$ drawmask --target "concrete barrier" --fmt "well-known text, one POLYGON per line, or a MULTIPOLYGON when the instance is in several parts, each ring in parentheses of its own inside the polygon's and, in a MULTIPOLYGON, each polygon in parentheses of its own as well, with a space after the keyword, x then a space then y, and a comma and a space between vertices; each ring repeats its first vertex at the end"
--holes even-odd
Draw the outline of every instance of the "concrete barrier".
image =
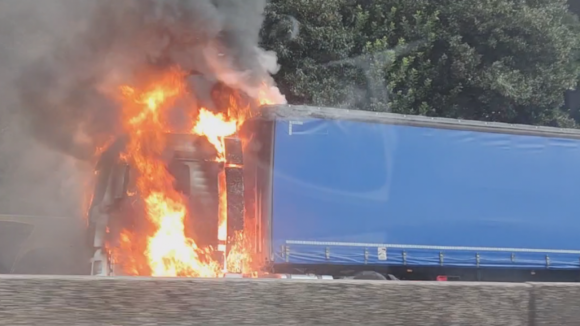
POLYGON ((154 325, 178 326, 183 325, 385 325, 440 326, 487 325, 526 326, 530 324, 529 310, 531 286, 524 284, 489 284, 441 282, 402 282, 318 280, 308 281, 258 279, 209 279, 110 278, 76 277, 5 276, 0 278, 0 325, 60 325, 96 326, 111 325, 135 326, 154 325))
POLYGON ((533 306, 530 308, 533 315, 534 322, 533 326, 575 326, 580 325, 580 283, 530 283, 532 286, 533 306))

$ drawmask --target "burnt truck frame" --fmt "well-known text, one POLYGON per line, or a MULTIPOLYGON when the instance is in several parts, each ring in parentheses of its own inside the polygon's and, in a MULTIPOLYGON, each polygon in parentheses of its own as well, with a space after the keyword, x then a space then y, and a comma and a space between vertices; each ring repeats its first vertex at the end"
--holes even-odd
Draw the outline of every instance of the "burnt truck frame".
MULTIPOLYGON (((199 246, 217 248, 220 243, 217 238, 218 224, 218 174, 223 171, 226 179, 228 203, 228 233, 232 234, 243 227, 243 191, 241 166, 241 145, 239 139, 232 137, 225 138, 226 162, 216 162, 217 152, 205 138, 190 134, 167 134, 166 159, 166 167, 175 180, 174 187, 185 197, 187 202, 196 214, 196 218, 186 221, 186 235, 195 239, 199 246)), ((122 275, 115 267, 106 245, 118 245, 120 230, 138 228, 144 216, 136 216, 136 212, 132 211, 129 202, 132 196, 128 193, 135 181, 135 176, 130 166, 120 158, 119 154, 123 151, 126 139, 120 138, 101 155, 96 168, 95 189, 89 210, 89 225, 87 235, 87 246, 92 253, 91 264, 91 275, 122 275)), ((216 259, 220 260, 224 256, 216 254, 216 259)))
MULTIPOLYGON (((243 229, 250 238, 255 261, 269 274, 289 278, 346 278, 394 280, 398 279, 419 280, 438 280, 457 279, 468 281, 577 281, 579 277, 578 270, 481 268, 469 268, 446 266, 413 266, 413 272, 409 266, 402 265, 326 264, 297 264, 276 262, 274 257, 279 248, 274 248, 272 243, 274 154, 275 150, 274 135, 277 127, 275 122, 282 120, 299 122, 310 119, 339 120, 406 126, 428 127, 451 130, 468 130, 492 133, 580 139, 580 131, 567 129, 448 119, 319 107, 283 105, 261 107, 244 125, 238 136, 228 138, 226 152, 228 156, 225 162, 228 182, 228 235, 243 229), (243 146, 239 139, 245 139, 243 146)), ((104 230, 109 224, 109 215, 126 196, 128 166, 115 165, 101 165, 92 206, 90 211, 89 244, 93 251, 92 264, 92 275, 115 275, 103 250, 104 230)), ((205 162, 216 153, 194 148, 207 146, 198 137, 190 135, 175 135, 174 137, 190 143, 189 150, 183 151, 181 159, 190 162, 205 162)), ((194 196, 200 193, 196 188, 203 181, 190 179, 190 195, 194 196)), ((197 173, 190 165, 189 175, 197 173)))

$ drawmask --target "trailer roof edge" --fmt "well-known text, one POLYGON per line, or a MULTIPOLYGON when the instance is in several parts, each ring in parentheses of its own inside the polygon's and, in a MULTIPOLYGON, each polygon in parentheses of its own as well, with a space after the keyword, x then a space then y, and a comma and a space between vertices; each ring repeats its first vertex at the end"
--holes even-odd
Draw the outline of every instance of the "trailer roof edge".
POLYGON ((270 105, 261 107, 258 114, 260 118, 271 120, 285 119, 289 120, 314 119, 346 120, 370 123, 379 123, 450 129, 500 133, 505 133, 529 135, 548 137, 556 137, 580 139, 580 130, 551 127, 479 121, 408 115, 384 112, 378 112, 326 107, 295 105, 270 105))

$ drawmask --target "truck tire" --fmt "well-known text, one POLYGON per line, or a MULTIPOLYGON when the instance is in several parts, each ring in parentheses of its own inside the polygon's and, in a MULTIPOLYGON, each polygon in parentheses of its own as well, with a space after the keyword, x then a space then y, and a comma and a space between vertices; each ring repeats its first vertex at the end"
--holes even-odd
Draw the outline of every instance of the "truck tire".
POLYGON ((354 275, 353 279, 360 280, 387 280, 387 278, 383 275, 377 272, 373 271, 361 271, 363 272, 359 272, 354 275))

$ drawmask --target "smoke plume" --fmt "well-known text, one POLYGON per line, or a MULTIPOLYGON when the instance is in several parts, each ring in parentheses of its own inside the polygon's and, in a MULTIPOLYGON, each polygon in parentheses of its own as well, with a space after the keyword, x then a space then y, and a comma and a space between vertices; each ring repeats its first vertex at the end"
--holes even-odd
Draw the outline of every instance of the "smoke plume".
POLYGON ((78 31, 72 35, 56 35, 48 56, 42 57, 24 70, 18 82, 18 92, 23 103, 22 109, 30 128, 38 138, 50 146, 80 159, 87 159, 104 137, 117 134, 119 130, 119 109, 111 99, 119 84, 132 82, 145 70, 160 69, 174 65, 193 74, 190 78, 191 90, 203 105, 211 107, 209 90, 214 83, 221 82, 254 98, 261 83, 266 82, 272 84, 271 74, 277 72, 276 56, 257 47, 265 0, 189 0, 101 0, 92 4, 69 4, 80 8, 87 17, 87 24, 77 17, 72 28, 78 31))
MULTIPOLYGON (((8 0, 0 2, 0 177, 0 213, 16 213, 46 215, 80 215, 83 210, 83 196, 89 188, 83 182, 91 172, 95 148, 120 133, 120 109, 113 96, 121 84, 136 84, 144 75, 176 65, 191 73, 188 81, 195 99, 202 105, 212 108, 212 89, 216 83, 241 91, 251 97, 257 96, 259 87, 274 85, 271 75, 278 70, 276 55, 258 47, 259 32, 266 0, 58 0, 47 1, 26 0, 8 0)), ((272 87, 275 96, 283 97, 272 87)))

